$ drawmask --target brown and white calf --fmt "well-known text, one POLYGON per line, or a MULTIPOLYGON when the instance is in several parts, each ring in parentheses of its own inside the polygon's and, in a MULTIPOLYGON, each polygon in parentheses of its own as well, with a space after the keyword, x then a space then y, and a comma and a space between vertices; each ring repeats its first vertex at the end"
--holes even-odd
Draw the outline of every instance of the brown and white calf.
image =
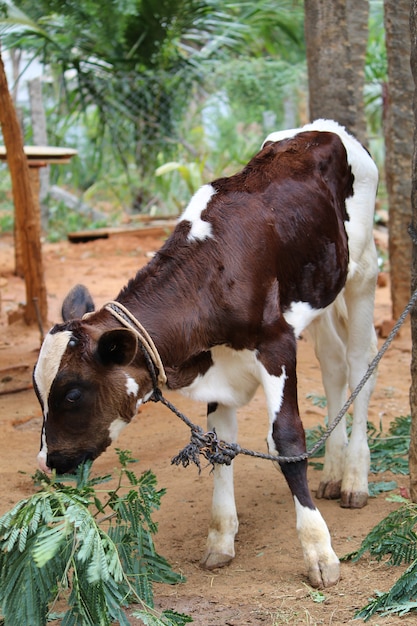
MULTIPOLYGON (((117 299, 141 322, 157 347, 167 378, 167 386, 208 404, 208 427, 216 430, 219 438, 232 442, 237 440, 236 409, 250 401, 260 383, 265 390, 269 416, 268 446, 271 454, 296 455, 305 451, 305 438, 297 402, 296 353, 297 336, 308 326, 312 332, 323 373, 331 419, 345 401, 347 385, 354 388, 377 350, 372 316, 378 262, 373 239, 373 216, 378 174, 373 160, 357 141, 335 122, 320 120, 300 129, 269 135, 262 149, 239 174, 204 185, 192 198, 172 235, 151 261, 121 291, 117 299)), ((39 461, 41 468, 64 472, 101 454, 136 413, 138 405, 153 395, 152 381, 136 335, 104 308, 87 317, 54 326, 44 340, 33 377, 44 416, 39 461)), ((333 434, 328 443, 319 497, 341 498, 343 506, 360 507, 366 503, 369 454, 366 437, 367 408, 373 382, 369 381, 355 403, 352 433, 349 444, 343 423, 333 434)), ((339 579, 339 561, 332 548, 328 529, 313 501, 307 483, 307 461, 280 466, 294 497, 297 529, 312 586, 332 585, 339 579)), ((235 556, 234 540, 238 527, 233 488, 233 467, 216 465, 211 519, 203 564, 209 568, 223 566, 235 556)))

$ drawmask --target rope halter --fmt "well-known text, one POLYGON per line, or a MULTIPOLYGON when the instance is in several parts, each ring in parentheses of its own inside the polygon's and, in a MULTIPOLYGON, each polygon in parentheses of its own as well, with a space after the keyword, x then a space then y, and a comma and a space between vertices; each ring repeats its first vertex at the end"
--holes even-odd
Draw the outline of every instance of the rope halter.
POLYGON ((121 324, 134 332, 137 337, 145 355, 151 360, 153 367, 149 368, 154 384, 154 388, 165 385, 167 381, 167 378, 161 358, 157 349, 150 335, 132 313, 123 305, 115 301, 109 301, 103 308, 110 312, 121 324), (157 378, 154 374, 158 372, 157 378))

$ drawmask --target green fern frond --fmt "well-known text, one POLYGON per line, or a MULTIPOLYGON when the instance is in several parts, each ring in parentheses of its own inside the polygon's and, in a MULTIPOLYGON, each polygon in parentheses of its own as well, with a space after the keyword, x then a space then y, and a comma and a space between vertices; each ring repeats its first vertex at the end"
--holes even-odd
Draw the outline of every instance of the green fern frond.
POLYGON ((383 616, 395 613, 399 615, 403 615, 411 611, 417 610, 417 560, 415 560, 400 577, 387 593, 378 593, 368 604, 355 614, 355 618, 360 618, 366 621, 378 612, 383 616))
POLYGON ((399 564, 404 561, 409 563, 417 557, 417 536, 414 530, 417 524, 417 504, 408 502, 400 508, 392 512, 385 518, 378 523, 366 536, 358 550, 347 555, 343 559, 357 561, 365 552, 369 551, 370 555, 380 560, 385 556, 390 556, 389 564, 399 564))
MULTIPOLYGON (((371 458, 370 472, 374 473, 381 473, 386 471, 390 471, 395 474, 407 475, 409 471, 408 462, 408 454, 410 439, 411 416, 397 416, 391 423, 386 435, 376 428, 372 423, 368 422, 367 427, 367 434, 369 443, 371 458)), ((322 436, 326 430, 326 427, 319 425, 311 429, 306 429, 306 442, 307 450, 310 450, 313 446, 322 436)), ((324 456, 325 450, 324 443, 311 458, 320 458, 324 456)), ((309 463, 316 469, 322 469, 324 464, 314 461, 309 463)), ((348 415, 347 426, 348 436, 351 431, 351 417, 348 415)))
POLYGON ((32 556, 35 563, 40 569, 57 554, 63 543, 71 540, 71 527, 66 519, 62 519, 52 526, 43 526, 37 536, 32 551, 32 556))
POLYGON ((364 539, 359 550, 348 555, 344 559, 350 559, 356 561, 366 552, 378 560, 388 556, 387 565, 399 565, 403 563, 411 564, 387 593, 379 593, 364 607, 354 616, 365 621, 377 613, 384 615, 395 613, 401 615, 417 609, 417 527, 417 504, 406 501, 400 508, 392 512, 372 529, 364 539))
POLYGON ((165 626, 182 626, 187 623, 190 623, 194 620, 189 616, 185 616, 174 611, 170 610, 165 610, 162 615, 162 619, 166 621, 164 622, 165 626))
POLYGON ((370 471, 374 473, 389 471, 396 474, 407 475, 409 470, 408 463, 408 454, 410 439, 411 415, 406 416, 398 416, 392 421, 386 435, 381 432, 377 432, 374 426, 371 431, 371 425, 368 423, 368 435, 371 454, 371 462, 370 471))
POLYGON ((170 610, 165 611, 159 616, 153 614, 148 611, 137 610, 131 614, 135 617, 140 618, 145 626, 182 626, 193 621, 191 617, 181 614, 175 612, 170 610))
POLYGON ((36 477, 41 489, 30 498, 22 501, 0 518, 0 604, 5 626, 14 626, 18 623, 34 626, 45 626, 49 610, 53 610, 55 600, 63 594, 69 606, 62 620, 62 626, 108 626, 117 622, 122 626, 130 626, 123 610, 129 602, 140 603, 142 614, 164 626, 178 626, 191 620, 174 612, 159 615, 153 608, 153 582, 176 583, 185 580, 173 571, 167 561, 156 552, 152 538, 158 526, 152 519, 152 512, 159 508, 164 489, 157 490, 155 476, 149 471, 138 477, 126 466, 134 462, 129 452, 119 452, 122 467, 117 488, 107 492, 105 501, 100 500, 95 486, 108 480, 108 476, 90 478, 91 462, 79 468, 75 476, 65 477, 45 476, 38 473, 36 477), (99 512, 106 524, 106 533, 97 518, 99 512), (125 494, 124 477, 130 488, 125 494))

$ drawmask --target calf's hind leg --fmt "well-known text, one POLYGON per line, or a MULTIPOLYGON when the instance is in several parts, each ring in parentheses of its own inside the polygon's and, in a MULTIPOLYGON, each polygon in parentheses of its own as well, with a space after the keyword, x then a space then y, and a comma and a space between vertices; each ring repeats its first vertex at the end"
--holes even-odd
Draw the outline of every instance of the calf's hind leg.
MULTIPOLYGON (((348 367, 346 359, 346 340, 347 332, 346 325, 337 314, 335 307, 330 307, 322 316, 314 321, 308 328, 314 342, 316 355, 319 361, 324 389, 326 394, 329 423, 333 422, 347 399, 348 367)), ((342 481, 344 473, 345 457, 348 441, 346 429, 346 419, 344 415, 340 422, 326 442, 324 465, 321 480, 316 494, 318 498, 336 499, 340 497, 342 481)))
MULTIPOLYGON (((340 299, 309 327, 315 343, 316 354, 320 362, 323 383, 327 398, 329 422, 334 420, 347 399, 347 382, 352 393, 361 381, 377 351, 377 344, 373 321, 373 309, 375 276, 366 277, 365 272, 361 271, 345 285, 344 300, 340 299)), ((376 374, 373 374, 355 400, 353 407, 353 418, 351 434, 348 442, 344 417, 326 442, 326 452, 322 477, 317 493, 317 497, 332 498, 341 498, 341 506, 347 508, 360 508, 366 505, 368 498, 368 479, 370 456, 367 438, 367 422, 369 401, 375 384, 376 374)))
MULTIPOLYGON (((238 521, 234 495, 233 462, 230 466, 215 464, 213 472, 214 478, 211 517, 205 553, 200 565, 208 569, 213 569, 227 564, 235 557, 234 541, 238 528, 238 521)), ((237 442, 237 425, 236 408, 214 403, 208 405, 208 426, 209 430, 215 429, 219 439, 229 442, 237 442)))
MULTIPOLYGON (((376 280, 375 274, 370 271, 368 276, 356 276, 346 285, 345 296, 348 311, 349 329, 347 348, 347 357, 349 369, 349 384, 352 391, 356 388, 367 371, 369 365, 377 352, 377 340, 373 323, 374 293, 376 280)), ((341 490, 341 506, 347 508, 360 508, 367 504, 368 496, 368 477, 370 461, 370 453, 367 438, 367 423, 369 402, 376 382, 376 372, 374 372, 363 388, 354 402, 352 431, 346 452, 344 472, 341 490)), ((364 267, 377 267, 376 263, 364 267)))

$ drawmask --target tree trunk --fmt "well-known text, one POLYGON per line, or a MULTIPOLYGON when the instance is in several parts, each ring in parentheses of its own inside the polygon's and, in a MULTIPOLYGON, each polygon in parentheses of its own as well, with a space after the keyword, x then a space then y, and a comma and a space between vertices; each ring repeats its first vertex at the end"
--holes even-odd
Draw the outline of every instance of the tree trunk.
POLYGON ((15 109, 8 88, 6 75, 2 58, 0 53, 0 119, 10 172, 15 210, 15 221, 21 247, 26 291, 26 303, 24 316, 27 324, 38 322, 37 310, 43 323, 47 321, 47 303, 40 238, 40 220, 35 208, 26 156, 24 152, 23 140, 15 109))
MULTIPOLYGON (((43 104, 42 93, 42 86, 41 79, 38 77, 28 81, 28 86, 30 101, 31 117, 33 133, 33 144, 39 146, 48 146, 46 118, 45 111, 43 104)), ((41 210, 41 224, 43 229, 46 230, 48 221, 48 208, 45 200, 49 191, 50 165, 39 169, 39 181, 40 185, 39 192, 39 199, 41 210)))
POLYGON ((408 302, 410 295, 410 280, 412 248, 410 238, 407 230, 412 218, 411 201, 411 170, 413 147, 413 117, 412 104, 414 87, 410 67, 410 31, 408 11, 410 0, 384 0, 384 15, 388 68, 388 78, 384 124, 385 146, 385 170, 389 207, 389 250, 392 308, 392 318, 397 319, 408 302))
POLYGON ((366 144, 366 127, 363 100, 365 56, 368 31, 368 2, 357 2, 353 0, 305 0, 305 32, 309 86, 309 107, 311 120, 322 117, 336 120, 356 136, 362 143, 366 144))
MULTIPOLYGON (((417 130, 417 17, 417 0, 411 0, 410 5, 411 62, 411 68, 414 84, 413 115, 414 113, 414 140, 411 193, 413 242, 412 250, 411 287, 413 293, 417 287, 417 130)), ((412 345, 410 401, 411 415, 411 437, 409 455, 410 477, 410 490, 412 502, 417 502, 417 306, 414 306, 411 312, 411 323, 412 345)))
POLYGON ((354 135, 366 146, 367 140, 367 132, 364 101, 365 75, 365 63, 368 38, 369 3, 366 1, 346 0, 346 12, 348 33, 348 37, 350 52, 350 61, 352 69, 353 87, 353 110, 354 120, 353 124, 350 128, 354 135))
POLYGON ((10 48, 9 53, 11 64, 13 81, 12 92, 12 98, 14 105, 16 105, 18 97, 19 84, 20 74, 20 65, 22 57, 22 49, 18 48, 10 48))

